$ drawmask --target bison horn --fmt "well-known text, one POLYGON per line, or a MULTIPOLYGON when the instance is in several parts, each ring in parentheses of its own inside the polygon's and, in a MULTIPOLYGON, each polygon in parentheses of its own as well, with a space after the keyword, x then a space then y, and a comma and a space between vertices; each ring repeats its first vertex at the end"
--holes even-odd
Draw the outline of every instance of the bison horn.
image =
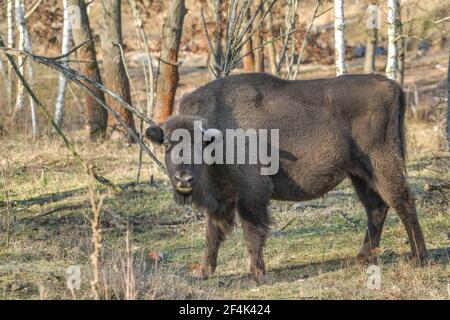
POLYGON ((210 138, 221 136, 222 134, 223 133, 219 130, 214 128, 212 128, 205 130, 201 127, 204 136, 204 140, 206 140, 210 141, 212 139, 210 138))

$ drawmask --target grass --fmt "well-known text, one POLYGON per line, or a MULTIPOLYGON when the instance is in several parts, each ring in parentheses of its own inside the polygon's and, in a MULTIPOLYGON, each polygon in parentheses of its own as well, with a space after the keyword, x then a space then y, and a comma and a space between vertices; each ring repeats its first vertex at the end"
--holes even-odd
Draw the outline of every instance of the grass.
MULTIPOLYGON (((353 259, 362 243, 366 221, 365 214, 349 183, 345 182, 323 198, 300 205, 288 202, 272 202, 271 207, 274 222, 265 253, 269 282, 259 288, 247 284, 248 257, 239 225, 220 250, 217 274, 205 281, 193 280, 188 269, 202 258, 204 237, 204 219, 193 219, 192 208, 174 206, 168 183, 161 174, 156 173, 148 159, 144 164, 141 184, 134 185, 137 165, 137 146, 125 147, 117 142, 88 145, 80 140, 75 143, 83 158, 93 164, 101 174, 124 186, 122 194, 108 194, 106 190, 98 191, 106 197, 101 212, 100 224, 103 240, 101 263, 101 280, 102 296, 110 299, 125 298, 130 295, 125 293, 129 279, 124 276, 132 268, 134 296, 140 299, 194 298, 315 299, 450 299, 449 262, 450 213, 448 192, 424 190, 425 183, 437 184, 449 180, 450 157, 428 152, 408 162, 409 180, 416 196, 418 210, 428 245, 434 259, 423 268, 414 267, 406 258, 409 248, 403 226, 394 212, 389 213, 382 239, 382 247, 380 252, 382 285, 380 290, 367 290, 367 267, 356 263, 353 259), (165 259, 156 263, 147 256, 149 252, 165 252, 165 259), (128 249, 125 239, 130 229, 128 249), (153 174, 157 184, 149 183, 153 174)), ((0 297, 4 299, 92 299, 90 282, 93 278, 89 258, 92 248, 88 188, 90 180, 57 140, 28 141, 22 137, 4 139, 0 148, 5 175, 0 196, 1 231, 0 238, 0 297), (66 269, 74 264, 81 267, 81 287, 72 294, 66 285, 67 278, 66 269), (10 209, 10 240, 7 244, 6 190, 8 190, 10 209), (63 206, 64 210, 49 213, 49 210, 63 206), (32 217, 44 213, 48 214, 38 218, 32 217)))

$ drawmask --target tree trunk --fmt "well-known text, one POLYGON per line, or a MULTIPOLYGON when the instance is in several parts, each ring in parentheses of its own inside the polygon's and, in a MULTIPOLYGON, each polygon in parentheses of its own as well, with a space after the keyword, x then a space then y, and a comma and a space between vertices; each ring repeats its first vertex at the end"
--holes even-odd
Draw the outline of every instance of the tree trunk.
POLYGON ((386 76, 391 79, 396 80, 397 71, 398 65, 398 61, 397 38, 398 37, 397 30, 397 13, 399 4, 397 0, 388 0, 388 47, 386 72, 386 76))
POLYGON ((157 83, 155 111, 154 116, 154 120, 158 123, 164 122, 168 116, 172 114, 174 105, 175 95, 179 80, 178 65, 178 56, 184 18, 187 11, 184 0, 170 0, 167 15, 164 21, 162 35, 162 46, 161 50, 159 74, 157 83))
POLYGON ((220 77, 222 73, 221 67, 222 63, 222 37, 223 35, 221 21, 222 0, 214 0, 214 7, 215 25, 214 44, 215 54, 211 54, 211 58, 209 59, 213 62, 209 65, 213 70, 216 77, 220 77))
POLYGON ((263 11, 263 3, 264 2, 260 1, 256 3, 255 8, 255 13, 258 12, 254 21, 254 28, 258 28, 256 31, 253 37, 253 42, 254 48, 258 48, 259 49, 255 49, 254 53, 255 59, 255 72, 263 72, 265 71, 264 60, 264 49, 263 47, 259 48, 263 43, 263 36, 261 30, 262 29, 257 27, 263 16, 262 17, 263 11))
MULTIPOLYGON (((24 4, 23 0, 15 0, 15 9, 17 26, 19 31, 19 49, 27 51, 32 52, 31 40, 26 26, 24 4)), ((15 113, 13 117, 16 121, 20 115, 23 111, 25 104, 25 93, 23 85, 18 81, 16 108, 15 113)), ((34 85, 34 71, 32 63, 26 63, 22 57, 19 57, 18 61, 20 66, 20 70, 24 75, 24 71, 25 65, 27 68, 27 72, 30 86, 33 87, 34 85)), ((36 107, 34 101, 30 99, 30 109, 32 124, 32 134, 35 139, 37 136, 37 128, 36 107)))
POLYGON ((345 41, 344 32, 345 26, 344 9, 344 5, 343 0, 334 0, 335 14, 335 57, 336 71, 337 75, 339 75, 347 73, 347 69, 345 61, 345 41))
MULTIPOLYGON (((277 72, 277 60, 275 46, 273 40, 274 39, 273 34, 273 19, 272 12, 269 12, 267 16, 267 25, 268 33, 267 42, 269 42, 267 45, 267 50, 268 54, 271 73, 275 75, 277 72)), ((268 9, 269 4, 267 2, 266 4, 266 12, 268 9)))
POLYGON ((1 58, 0 59, 0 72, 4 86, 4 93, 6 98, 7 99, 3 100, 0 99, 0 105, 5 108, 12 102, 9 99, 11 91, 11 90, 8 73, 7 69, 7 65, 5 64, 1 58))
POLYGON ((449 51, 448 70, 447 81, 448 81, 447 85, 448 89, 447 108, 447 134, 448 148, 450 151, 450 51, 449 51))
POLYGON ((364 69, 365 73, 371 73, 375 72, 376 53, 378 30, 375 28, 371 29, 368 29, 367 34, 366 50, 365 55, 365 64, 364 69))
MULTIPOLYGON (((60 74, 59 77, 58 89, 57 94, 55 108, 55 114, 54 118, 57 125, 61 126, 63 118, 65 106, 65 92, 67 81, 66 77, 62 74, 60 74)), ((67 0, 63 0, 63 30, 61 50, 61 54, 64 55, 68 53, 70 44, 71 34, 69 16, 68 8, 68 4, 67 0)), ((66 65, 68 57, 61 59, 66 65)))
MULTIPOLYGON (((68 8, 72 29, 72 33, 75 45, 78 45, 87 40, 92 41, 78 50, 78 58, 82 61, 90 61, 81 63, 80 68, 82 73, 89 78, 97 82, 102 83, 96 56, 96 50, 90 27, 86 6, 84 0, 68 0, 68 8)), ((89 135, 92 138, 99 136, 103 137, 105 133, 107 124, 107 111, 88 94, 86 92, 85 101, 87 109, 87 122, 86 124, 89 135)), ((103 91, 97 89, 90 85, 87 86, 94 92, 98 99, 105 101, 105 97, 103 91)))
POLYGON ((396 23, 397 25, 398 35, 400 36, 398 50, 398 63, 397 78, 399 83, 403 86, 404 82, 405 66, 406 42, 406 38, 403 34, 403 28, 401 14, 401 8, 399 3, 399 5, 397 15, 397 19, 396 23))
MULTIPOLYGON (((15 47, 14 20, 14 0, 7 0, 7 47, 15 47)), ((8 67, 7 71, 8 75, 9 89, 9 94, 7 98, 9 104, 12 112, 14 107, 12 107, 14 99, 14 86, 15 82, 14 73, 11 64, 7 63, 8 67)))
MULTIPOLYGON (((121 0, 111 0, 107 1, 102 1, 103 19, 101 38, 103 52, 104 78, 104 82, 106 87, 114 92, 126 102, 131 105, 130 84, 128 80, 124 63, 122 56, 123 49, 121 22, 121 0)), ((108 105, 114 109, 129 128, 136 131, 132 112, 124 108, 117 101, 106 95, 106 101, 108 105)), ((124 135, 128 140, 132 140, 126 129, 110 114, 108 118, 108 131, 114 132, 117 131, 124 135)))
MULTIPOLYGON (((244 45, 244 53, 250 52, 243 59, 243 64, 244 72, 254 72, 255 70, 255 56, 253 50, 253 38, 250 38, 244 45)), ((250 7, 246 13, 247 19, 246 24, 250 18, 250 7)))
MULTIPOLYGON (((18 30, 19 34, 19 38, 18 49, 23 51, 25 43, 25 35, 24 14, 23 9, 21 4, 21 0, 15 0, 15 16, 18 30)), ((24 108, 25 101, 24 88, 19 80, 17 83, 16 97, 15 108, 13 118, 16 121, 20 114, 24 108)), ((24 58, 19 55, 18 60, 19 71, 24 75, 24 58)))
POLYGON ((244 50, 243 50, 245 53, 250 52, 250 53, 246 55, 243 59, 243 64, 244 72, 254 72, 255 70, 255 57, 253 51, 252 53, 253 49, 252 39, 249 39, 244 45, 244 50))
MULTIPOLYGON (((38 131, 37 122, 36 105, 33 99, 29 99, 30 108, 32 125, 32 132, 33 138, 37 138, 38 131)), ((32 52, 32 45, 30 36, 24 20, 23 19, 24 29, 24 49, 28 52, 32 52)), ((32 89, 35 86, 34 67, 30 60, 26 65, 27 69, 27 73, 29 78, 29 84, 32 89)), ((25 1, 21 0, 22 11, 25 12, 24 7, 24 2, 25 1)))

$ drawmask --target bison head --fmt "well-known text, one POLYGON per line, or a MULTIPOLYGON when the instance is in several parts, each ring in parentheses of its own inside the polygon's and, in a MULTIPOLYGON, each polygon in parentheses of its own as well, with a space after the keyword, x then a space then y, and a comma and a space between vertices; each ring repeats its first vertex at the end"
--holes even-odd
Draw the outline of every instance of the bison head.
POLYGON ((203 150, 213 139, 209 135, 214 129, 206 130, 207 122, 204 118, 183 115, 183 116, 171 116, 164 124, 151 126, 146 131, 146 136, 154 143, 160 145, 164 145, 165 151, 165 164, 173 189, 174 199, 179 204, 190 204, 193 200, 202 198, 207 187, 206 171, 208 165, 203 162, 203 150))

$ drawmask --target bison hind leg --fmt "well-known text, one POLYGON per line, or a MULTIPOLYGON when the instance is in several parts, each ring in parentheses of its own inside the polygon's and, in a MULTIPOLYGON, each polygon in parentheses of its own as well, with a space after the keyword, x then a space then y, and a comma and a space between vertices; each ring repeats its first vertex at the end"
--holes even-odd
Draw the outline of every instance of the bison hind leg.
POLYGON ((366 182, 372 187, 387 206, 394 209, 400 218, 406 230, 410 243, 413 259, 423 261, 428 258, 428 254, 422 230, 418 218, 414 198, 407 184, 406 177, 405 163, 402 153, 397 151, 394 147, 385 146, 384 148, 373 150, 370 154, 371 171, 372 175, 366 182))
POLYGON ((357 260, 364 263, 373 261, 376 257, 377 249, 379 248, 382 231, 389 207, 377 192, 363 179, 357 176, 351 176, 351 180, 357 194, 364 207, 368 217, 368 221, 366 229, 366 233, 362 247, 357 257, 357 260))

